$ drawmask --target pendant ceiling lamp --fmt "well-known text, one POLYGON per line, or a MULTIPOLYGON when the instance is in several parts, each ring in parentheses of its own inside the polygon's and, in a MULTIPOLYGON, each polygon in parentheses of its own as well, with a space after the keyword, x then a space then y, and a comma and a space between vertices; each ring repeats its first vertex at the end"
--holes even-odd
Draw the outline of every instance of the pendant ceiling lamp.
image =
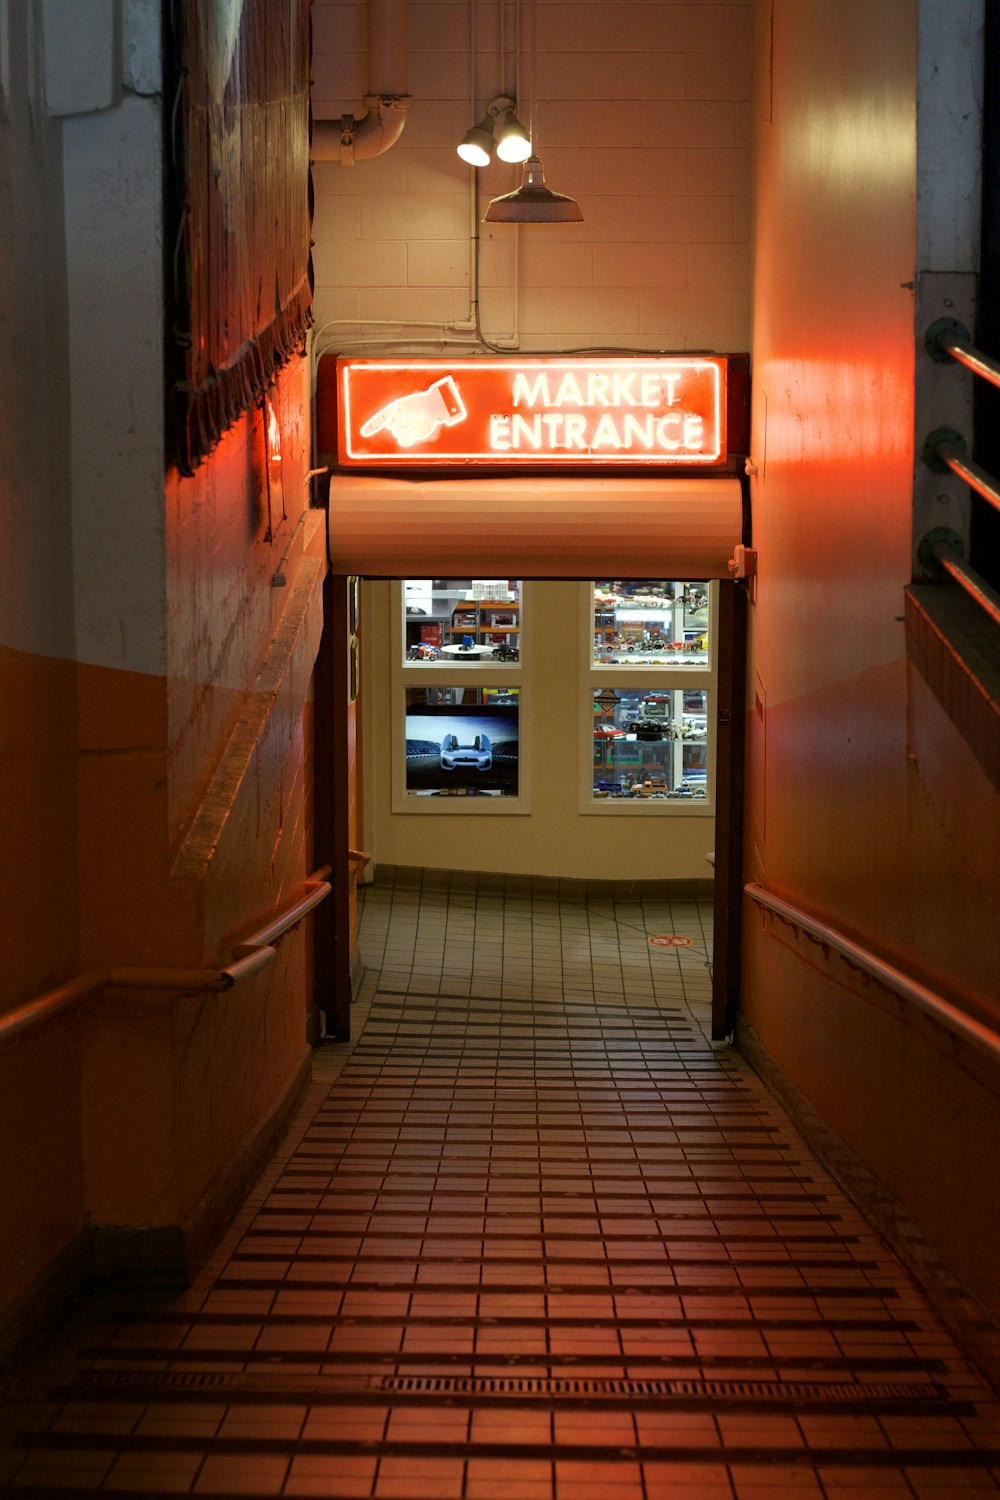
POLYGON ((484 222, 497 223, 539 223, 582 222, 583 214, 575 199, 550 190, 544 181, 543 164, 537 156, 531 156, 524 163, 522 184, 517 190, 492 199, 484 216, 484 222))
MULTIPOLYGON (((532 154, 524 161, 522 183, 515 191, 493 198, 484 216, 484 223, 539 223, 582 222, 583 215, 578 203, 573 198, 554 192, 545 183, 542 163, 533 146, 532 154)), ((531 62, 529 136, 532 143, 537 142, 536 101, 537 39, 537 0, 531 0, 531 62)))

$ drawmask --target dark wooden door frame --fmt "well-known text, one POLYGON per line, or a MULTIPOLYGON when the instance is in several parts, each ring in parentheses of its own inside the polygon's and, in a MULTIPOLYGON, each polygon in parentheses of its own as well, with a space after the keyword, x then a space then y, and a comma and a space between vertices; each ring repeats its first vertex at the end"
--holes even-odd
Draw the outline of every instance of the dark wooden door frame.
POLYGON ((314 802, 316 862, 329 864, 333 869, 331 897, 317 908, 315 931, 315 1002, 326 1016, 326 1034, 341 1042, 351 1038, 351 888, 353 872, 349 856, 348 706, 349 702, 348 576, 328 572, 323 584, 323 629, 314 674, 314 802))
POLYGON ((720 582, 718 702, 717 706, 714 918, 713 925, 712 1038, 720 1041, 733 1034, 738 1006, 740 983, 744 797, 745 709, 747 656, 748 596, 743 582, 720 582))
POLYGON ((747 740, 747 651, 748 609, 747 584, 723 582, 718 587, 718 707, 715 734, 715 881, 712 950, 712 1038, 720 1042, 734 1033, 739 1002, 739 964, 741 960, 741 918, 744 890, 744 757, 747 740))
MULTIPOLYGON (((315 930, 316 1003, 326 1016, 326 1033, 340 1041, 350 1039, 352 999, 349 828, 348 705, 349 701, 348 576, 329 573, 323 587, 324 626, 314 680, 315 861, 334 868, 332 897, 318 908, 315 930)), ((712 998, 712 1037, 721 1041, 733 1033, 738 1005, 740 978, 740 934, 742 902, 743 798, 748 601, 744 583, 720 582, 718 702, 717 706, 714 916, 712 998)))

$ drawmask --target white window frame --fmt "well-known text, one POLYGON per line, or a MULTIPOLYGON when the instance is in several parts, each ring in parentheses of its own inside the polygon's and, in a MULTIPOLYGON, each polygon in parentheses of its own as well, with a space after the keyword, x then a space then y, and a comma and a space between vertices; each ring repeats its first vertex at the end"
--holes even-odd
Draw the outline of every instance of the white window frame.
POLYGON ((717 717, 719 592, 717 582, 708 582, 709 606, 709 660, 706 666, 690 667, 646 663, 628 664, 594 664, 594 580, 581 585, 581 638, 583 645, 580 700, 580 810, 583 815, 605 817, 714 817, 716 809, 716 723, 717 717), (605 688, 647 689, 654 686, 658 691, 708 690, 706 798, 601 798, 593 796, 593 695, 605 688))
POLYGON ((519 661, 464 665, 452 659, 429 662, 409 662, 405 660, 404 580, 396 580, 392 590, 390 632, 392 657, 390 676, 391 706, 391 803, 393 814, 480 817, 529 815, 531 811, 531 779, 532 747, 530 697, 525 692, 527 677, 524 667, 526 650, 531 650, 522 625, 531 605, 531 583, 521 581, 519 661), (410 689, 427 689, 433 686, 483 689, 516 688, 518 692, 518 795, 474 798, 421 796, 406 790, 406 692, 410 689))

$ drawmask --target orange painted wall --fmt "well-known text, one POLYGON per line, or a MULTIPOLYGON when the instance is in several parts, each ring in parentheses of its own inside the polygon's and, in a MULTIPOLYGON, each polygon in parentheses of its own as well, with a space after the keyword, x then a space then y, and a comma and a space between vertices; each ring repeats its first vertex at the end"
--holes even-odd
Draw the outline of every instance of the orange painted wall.
MULTIPOLYGON (((37 13, 15 6, 3 18, 3 99, 0 129, 0 306, 0 516, 4 539, 0 552, 0 954, 0 1014, 14 1009, 78 970, 76 685, 72 663, 72 577, 67 510, 68 416, 61 382, 59 301, 65 279, 53 178, 59 125, 48 122, 39 99, 40 71, 30 49, 37 13)), ((57 1260, 78 1235, 83 1215, 79 1114, 79 1048, 76 1030, 65 1022, 0 1045, 0 1310, 17 1302, 42 1268, 57 1260)))
MULTIPOLYGON (((104 725, 135 723, 142 704, 158 699, 157 740, 141 744, 108 731, 82 796, 82 817, 106 818, 114 797, 113 837, 93 855, 83 875, 88 962, 215 967, 230 963, 233 945, 294 899, 311 867, 311 773, 307 754, 308 700, 321 623, 322 537, 318 515, 308 513, 306 369, 303 362, 283 374, 274 402, 282 437, 280 498, 273 484, 270 526, 262 489, 263 436, 256 415, 241 419, 192 478, 167 476, 168 678, 155 684, 91 671, 84 680, 106 705, 104 725), (137 877, 133 840, 144 862, 137 877), (284 586, 271 586, 280 562, 284 586)), ((84 1121, 88 1206, 98 1223, 163 1225, 183 1222, 225 1173, 251 1133, 282 1100, 306 1054, 306 1013, 311 987, 304 930, 283 940, 278 963, 227 995, 114 994, 90 1009, 86 1031, 84 1121)))
MULTIPOLYGON (((8 1010, 77 971, 75 683, 70 663, 0 647, 0 742, 3 772, 2 822, 4 855, 0 865, 0 1005, 8 1010)), ((79 1132, 80 1104, 78 1029, 64 1020, 0 1046, 0 1273, 0 1305, 12 1306, 44 1267, 69 1246, 80 1229, 84 1210, 79 1132)))
MULTIPOLYGON (((12 64, 3 85, 0 174, 4 229, 0 263, 0 510, 6 540, 0 556, 0 1015, 95 966, 217 967, 229 963, 233 945, 296 896, 311 867, 311 679, 321 623, 320 585, 325 563, 319 517, 308 510, 309 406, 306 359, 290 362, 272 398, 281 449, 267 449, 258 413, 238 422, 192 479, 164 473, 161 25, 153 9, 131 8, 125 48, 109 11, 75 27, 40 27, 32 7, 12 6, 2 28, 12 64), (74 48, 86 23, 89 65, 77 69, 74 48)), ((116 989, 0 1046, 0 1346, 10 1310, 66 1259, 82 1264, 89 1227, 189 1225, 296 1083, 306 1054, 306 1016, 311 980, 307 931, 283 939, 277 963, 228 997, 116 989)))
MULTIPOLYGON (((761 560, 753 615, 746 874, 981 1014, 1000 1022, 996 849, 1000 846, 998 795, 904 656, 903 590, 910 578, 914 358, 916 6, 778 0, 758 7, 753 455, 754 540, 761 560)), ((1000 1075, 825 952, 746 904, 744 1018, 786 1073, 909 1210, 970 1288, 1000 1313, 1000 1276, 993 1251, 1000 1222, 1000 1195, 993 1141, 1000 1126, 1000 1075)))
MULTIPOLYGON (((257 503, 252 417, 238 424, 195 478, 168 482, 170 657, 178 669, 167 678, 0 648, 0 690, 13 709, 4 722, 3 1001, 21 1003, 84 969, 113 965, 212 967, 230 962, 232 946, 294 898, 311 867, 311 678, 321 625, 322 535, 320 517, 307 511, 307 374, 303 363, 285 373, 277 398, 285 441, 284 518, 276 509, 269 535, 257 503), (280 561, 286 584, 271 587, 280 561)), ((312 977, 308 933, 302 928, 282 941, 277 964, 228 995, 181 995, 171 991, 112 991, 0 1049, 0 1122, 6 1147, 0 1169, 0 1315, 18 1300, 88 1225, 163 1226, 187 1222, 286 1094, 303 1062, 312 977)))

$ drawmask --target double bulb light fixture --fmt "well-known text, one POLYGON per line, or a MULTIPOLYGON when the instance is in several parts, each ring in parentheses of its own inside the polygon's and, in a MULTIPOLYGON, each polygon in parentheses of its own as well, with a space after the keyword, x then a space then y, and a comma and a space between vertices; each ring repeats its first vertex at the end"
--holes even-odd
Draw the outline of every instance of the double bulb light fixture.
MULTIPOLYGON (((504 95, 493 100, 484 119, 469 131, 457 149, 463 159, 478 167, 487 166, 493 151, 502 161, 523 164, 523 180, 517 190, 492 198, 484 217, 484 223, 510 223, 514 224, 580 222, 584 217, 576 200, 552 191, 545 183, 542 163, 533 144, 536 133, 535 89, 537 69, 537 0, 531 0, 531 73, 529 131, 525 131, 515 115, 513 100, 504 95)), ((501 39, 500 52, 502 90, 506 26, 506 0, 500 0, 501 39)), ((470 42, 472 65, 471 92, 475 94, 475 4, 473 0, 470 42)), ((519 38, 519 23, 515 21, 515 36, 519 38)), ((519 62, 520 45, 517 39, 515 44, 519 62)), ((520 0, 516 0, 518 19, 520 14, 520 0)))
POLYGON ((513 192, 492 199, 484 217, 485 223, 505 222, 512 223, 579 222, 583 217, 576 200, 553 191, 545 185, 542 163, 533 150, 530 137, 516 116, 514 101, 505 95, 491 101, 488 112, 481 122, 470 129, 456 149, 463 160, 476 167, 487 167, 494 154, 503 162, 524 165, 522 185, 513 192))
POLYGON ((531 155, 531 144, 528 134, 514 112, 514 101, 505 95, 492 100, 487 114, 480 123, 469 130, 457 148, 460 157, 473 166, 482 167, 488 165, 494 153, 500 160, 510 163, 525 162, 531 155))

